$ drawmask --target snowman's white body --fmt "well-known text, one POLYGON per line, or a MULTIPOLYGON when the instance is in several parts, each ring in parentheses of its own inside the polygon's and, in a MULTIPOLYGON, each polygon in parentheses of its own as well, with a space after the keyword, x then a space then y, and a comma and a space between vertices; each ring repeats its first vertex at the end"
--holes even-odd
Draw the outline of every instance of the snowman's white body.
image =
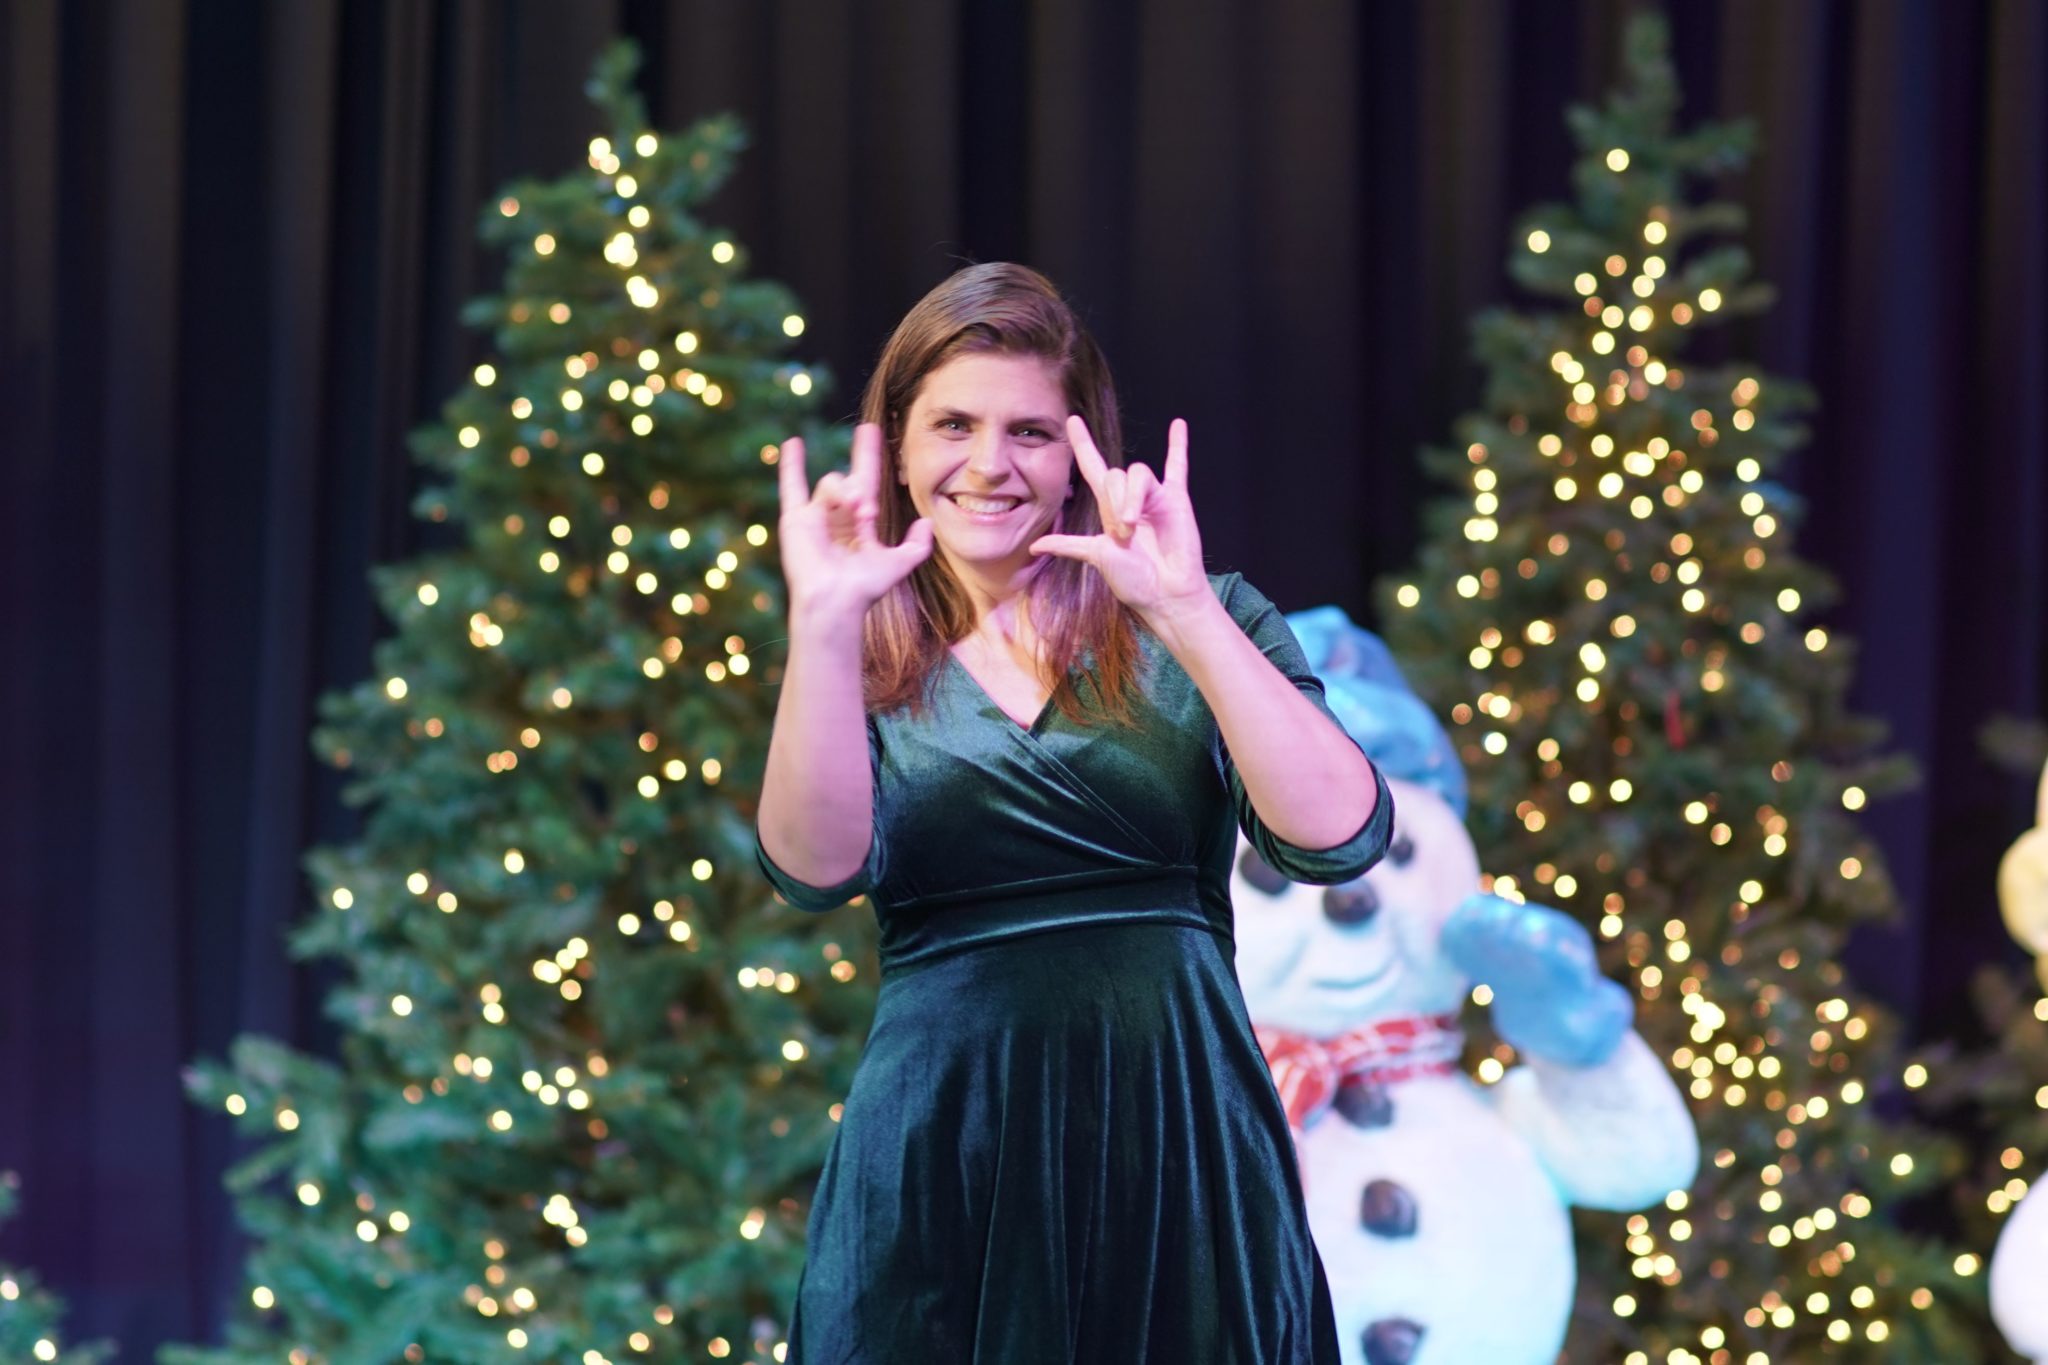
POLYGON ((1460 1075, 1415 1077, 1396 1084, 1394 1123, 1378 1128, 1361 1128, 1332 1113, 1303 1133, 1300 1148, 1310 1223, 1325 1266, 1347 1365, 1362 1358, 1360 1343, 1373 1322, 1391 1318, 1410 1320, 1423 1328, 1416 1361, 1495 1362, 1554 1360, 1560 1342, 1559 1313, 1568 1312, 1574 1284, 1571 1230, 1565 1209, 1534 1151, 1510 1130, 1476 1087, 1460 1075), (1371 1235, 1360 1225, 1361 1190, 1372 1179, 1392 1179, 1415 1196, 1418 1223, 1413 1237, 1392 1239, 1371 1235))
MULTIPOLYGON (((1996 1246, 1990 1270, 1990 1300, 1995 1321, 2014 1350, 2034 1360, 2048 1363, 2048 1197, 2039 1188, 2048 1178, 2044 1173, 2010 1216, 1996 1246)), ((2003 917, 2014 937, 2037 958, 2038 977, 2048 991, 2048 768, 2044 768, 2039 791, 2036 826, 2021 836, 2001 861, 1998 882, 2003 917)))
POLYGON ((2014 1349, 2036 1361, 2048 1361, 2048 1198, 2037 1192, 2028 1194, 2012 1213, 1997 1243, 1990 1275, 1991 1302, 1996 1322, 2014 1349))
MULTIPOLYGON (((1483 1089, 1458 1071, 1388 1081, 1391 1121, 1364 1127, 1332 1109, 1307 1125, 1298 1142, 1310 1223, 1327 1272, 1346 1365, 1366 1365, 1365 1338, 1377 1323, 1408 1322, 1420 1330, 1411 1345, 1381 1358, 1415 1365, 1552 1365, 1561 1347, 1571 1311, 1575 1273, 1568 1205, 1641 1208, 1690 1183, 1697 1165, 1697 1131, 1665 1068, 1633 1031, 1604 1062, 1573 1069, 1532 1059, 1483 1089), (1413 1202, 1414 1231, 1391 1236, 1369 1230, 1360 1218, 1364 1190, 1373 1181, 1394 1181, 1413 1202)), ((1239 975, 1254 1023, 1324 1040, 1386 1018, 1455 1014, 1470 986, 1438 949, 1442 924, 1479 883, 1470 837, 1457 813, 1431 790, 1395 780, 1396 847, 1364 880, 1378 907, 1366 923, 1339 923, 1326 914, 1325 888, 1303 884, 1265 891, 1246 880, 1245 844, 1233 882, 1239 975)))

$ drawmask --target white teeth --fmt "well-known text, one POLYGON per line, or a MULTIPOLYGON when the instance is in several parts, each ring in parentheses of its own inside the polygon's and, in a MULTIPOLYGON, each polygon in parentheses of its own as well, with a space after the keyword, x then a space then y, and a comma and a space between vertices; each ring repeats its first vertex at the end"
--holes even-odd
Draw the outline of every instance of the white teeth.
POLYGON ((956 494, 951 497, 957 505, 970 512, 984 514, 993 514, 1006 512, 1020 504, 1018 499, 987 499, 977 498, 970 495, 956 494))

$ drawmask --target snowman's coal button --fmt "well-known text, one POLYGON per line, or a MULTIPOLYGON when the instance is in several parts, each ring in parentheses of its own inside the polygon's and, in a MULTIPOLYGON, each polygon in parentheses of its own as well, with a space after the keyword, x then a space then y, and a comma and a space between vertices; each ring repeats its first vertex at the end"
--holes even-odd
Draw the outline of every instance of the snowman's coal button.
POLYGON ((1277 897, 1293 885, 1289 879, 1269 865, 1253 848, 1247 847, 1240 856, 1237 866, 1238 873, 1247 883, 1268 896, 1277 897))
POLYGON ((1353 1078, 1342 1083, 1333 1101, 1333 1106, 1341 1116, 1355 1126, 1363 1128, 1389 1127, 1393 1120, 1393 1101, 1387 1086, 1353 1078))
POLYGON ((1426 1329, 1421 1325, 1410 1320, 1397 1318, 1378 1320, 1368 1326, 1362 1337, 1364 1356, 1369 1365, 1408 1365, 1414 1359, 1426 1329))
POLYGON ((1380 1237, 1401 1238, 1415 1235, 1418 1223, 1418 1206, 1414 1196, 1398 1183, 1378 1178, 1365 1185, 1361 1201, 1361 1221, 1366 1230, 1380 1237))

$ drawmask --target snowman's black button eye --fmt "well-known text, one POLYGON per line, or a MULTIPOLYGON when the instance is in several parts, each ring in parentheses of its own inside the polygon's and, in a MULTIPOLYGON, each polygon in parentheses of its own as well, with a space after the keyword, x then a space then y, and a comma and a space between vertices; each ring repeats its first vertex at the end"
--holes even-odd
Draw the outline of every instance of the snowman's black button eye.
POLYGON ((1362 926, 1373 919, 1380 907, 1376 893, 1368 881, 1361 879, 1352 883, 1328 888, 1324 893, 1324 914, 1332 923, 1346 927, 1362 926))
POLYGON ((1397 867, 1405 867, 1413 860, 1415 849, 1412 841, 1406 834, 1396 835, 1389 847, 1387 857, 1397 867))
POLYGON ((1247 883, 1268 896, 1278 896, 1292 885, 1291 881, 1278 872, 1263 860, 1254 849, 1247 847, 1238 861, 1238 873, 1247 883))

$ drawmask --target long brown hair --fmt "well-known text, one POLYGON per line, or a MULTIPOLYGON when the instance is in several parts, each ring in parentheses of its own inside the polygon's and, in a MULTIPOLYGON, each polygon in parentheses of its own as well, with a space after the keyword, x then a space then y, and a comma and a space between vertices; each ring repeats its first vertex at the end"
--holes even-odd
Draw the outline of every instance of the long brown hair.
MULTIPOLYGON (((1011 263, 987 263, 963 268, 933 289, 908 312, 886 343, 863 396, 860 420, 882 426, 887 451, 876 533, 884 543, 898 544, 917 515, 908 490, 897 478, 904 421, 927 375, 961 354, 989 351, 1040 358, 1051 366, 1070 409, 1085 420, 1108 465, 1124 465, 1118 405, 1110 372, 1101 352, 1051 282, 1033 270, 1011 263)), ((1073 672, 1084 656, 1098 715, 1128 723, 1138 660, 1134 619, 1093 568, 1075 560, 1050 556, 1030 583, 1032 622, 1045 646, 1045 662, 1054 680, 1053 700, 1064 715, 1085 725, 1090 719, 1073 672)), ((876 710, 921 706, 950 646, 977 625, 972 600, 936 552, 871 608, 864 623, 864 678, 867 703, 876 710)), ((1077 491, 1057 515, 1054 532, 1089 536, 1102 530, 1097 504, 1076 471, 1077 491)))

